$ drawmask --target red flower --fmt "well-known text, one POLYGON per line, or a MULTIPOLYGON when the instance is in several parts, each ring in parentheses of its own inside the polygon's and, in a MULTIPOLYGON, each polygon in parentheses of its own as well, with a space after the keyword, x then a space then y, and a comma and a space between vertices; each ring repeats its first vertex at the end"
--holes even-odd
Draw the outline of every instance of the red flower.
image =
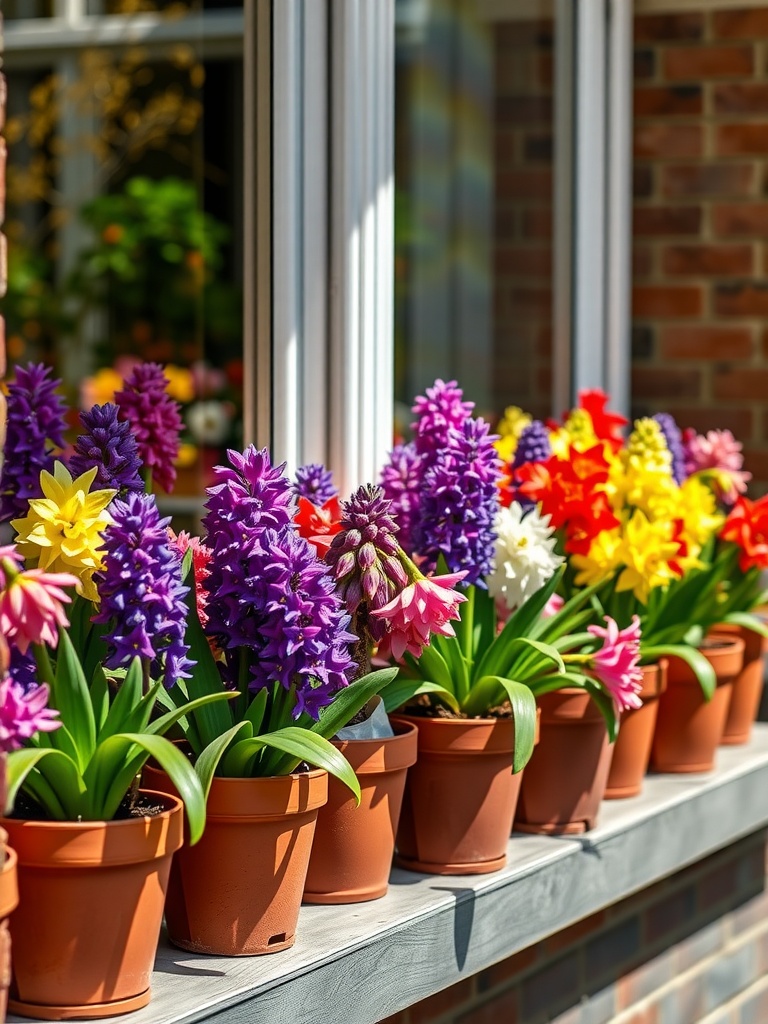
POLYGON ((768 494, 754 501, 742 496, 739 497, 721 529, 719 536, 722 540, 729 541, 737 545, 741 550, 739 561, 740 568, 744 573, 753 567, 763 570, 768 569, 768 494))
POLYGON ((623 443, 622 429, 628 424, 628 420, 619 414, 605 410, 610 397, 600 389, 579 391, 579 408, 584 409, 590 416, 595 433, 600 440, 608 442, 614 452, 619 450, 623 443))
POLYGON ((334 535, 340 532, 342 526, 339 499, 335 496, 319 507, 315 505, 302 495, 298 500, 298 507, 294 520, 299 534, 315 546, 319 557, 323 558, 330 547, 334 535))

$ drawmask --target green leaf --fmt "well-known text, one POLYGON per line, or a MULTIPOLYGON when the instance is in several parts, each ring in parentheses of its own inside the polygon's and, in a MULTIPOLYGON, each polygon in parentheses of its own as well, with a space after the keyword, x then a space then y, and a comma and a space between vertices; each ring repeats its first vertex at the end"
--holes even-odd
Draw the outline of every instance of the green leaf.
POLYGON ((369 673, 355 681, 335 695, 332 703, 323 710, 318 721, 312 724, 310 731, 330 740, 342 728, 364 707, 373 696, 383 691, 396 677, 398 673, 397 668, 386 668, 369 673))
POLYGON ((59 710, 61 719, 72 737, 78 751, 78 766, 82 772, 93 752, 96 742, 96 734, 95 721, 90 694, 80 661, 66 630, 60 630, 56 667, 53 685, 51 689, 51 705, 59 710))
POLYGON ((258 735, 262 727, 266 711, 268 699, 268 688, 262 687, 253 698, 247 708, 243 720, 249 722, 253 731, 253 735, 258 735))
POLYGON ((756 616, 747 612, 732 611, 723 616, 722 622, 741 626, 764 637, 768 637, 768 626, 756 616))
POLYGON ((44 777, 52 791, 54 800, 45 803, 45 808, 54 820, 75 820, 77 816, 77 806, 69 814, 72 803, 77 804, 76 794, 80 793, 83 788, 81 776, 76 763, 72 758, 58 750, 47 748, 26 748, 9 753, 7 760, 7 782, 8 786, 6 810, 12 809, 18 793, 34 770, 40 771, 41 766, 47 761, 52 769, 44 777))
POLYGON ((687 663, 696 676, 702 689, 704 696, 707 701, 712 698, 717 684, 716 674, 711 664, 699 650, 686 644, 655 644, 641 647, 643 660, 654 661, 665 656, 677 656, 687 663))
POLYGON ((456 713, 460 713, 460 708, 452 692, 447 690, 438 684, 427 680, 398 677, 383 690, 381 694, 386 710, 388 714, 395 711, 414 697, 426 694, 434 694, 456 713))
POLYGON ((237 695, 234 691, 222 691, 218 693, 212 694, 198 698, 168 712, 146 725, 145 730, 148 734, 162 735, 168 731, 173 725, 199 709, 213 702, 233 700, 237 695))
POLYGON ((520 682, 502 677, 496 677, 492 680, 496 688, 501 688, 510 702, 514 719, 514 741, 513 774, 518 773, 528 762, 533 752, 535 739, 537 714, 536 701, 531 688, 520 682))
MULTIPOLYGON (((191 588, 186 600, 189 608, 185 639, 189 647, 189 657, 196 663, 192 670, 192 675, 187 681, 187 691, 190 698, 195 699, 214 693, 220 693, 223 689, 222 679, 206 637, 201 627, 198 615, 194 588, 191 588)), ((233 723, 233 713, 229 706, 218 702, 202 706, 193 716, 201 743, 204 747, 229 729, 233 723)))
POLYGON ((135 657, 125 675, 124 679, 120 682, 99 735, 100 742, 126 729, 133 720, 134 715, 142 700, 142 668, 140 659, 135 657))
POLYGON ((97 736, 101 733, 109 711, 109 692, 107 679, 103 668, 100 664, 94 671, 90 688, 90 695, 91 705, 93 709, 96 732, 97 736))
POLYGON ((243 733, 245 739, 249 739, 253 736, 251 723, 247 722, 239 722, 214 740, 204 749, 195 762, 195 770, 201 783, 204 794, 207 800, 212 780, 218 769, 224 754, 237 738, 239 734, 243 733))
POLYGON ((428 645, 422 651, 418 659, 411 659, 410 663, 415 665, 419 673, 423 679, 434 680, 455 696, 456 692, 456 683, 443 657, 436 648, 428 645))

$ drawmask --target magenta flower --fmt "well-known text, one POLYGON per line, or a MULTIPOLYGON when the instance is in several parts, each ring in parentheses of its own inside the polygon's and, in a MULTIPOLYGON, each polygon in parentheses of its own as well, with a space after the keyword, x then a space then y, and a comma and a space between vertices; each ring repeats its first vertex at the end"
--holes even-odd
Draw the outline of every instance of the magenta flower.
POLYGON ((57 720, 59 711, 47 707, 48 695, 48 688, 45 684, 26 689, 12 680, 10 676, 5 676, 0 682, 0 751, 7 752, 18 749, 37 732, 49 732, 58 728, 61 723, 57 720))
POLYGON ((0 559, 0 574, 3 588, 0 592, 0 633, 24 655, 30 644, 46 643, 53 648, 57 646, 59 629, 69 625, 63 605, 71 602, 71 598, 61 587, 75 587, 79 581, 74 575, 67 573, 49 573, 37 568, 20 570, 14 559, 16 555, 0 559))
POLYGON ((751 474, 742 470, 744 458, 742 452, 742 445, 729 430, 712 430, 701 436, 690 429, 684 433, 685 468, 688 474, 700 471, 717 471, 722 483, 721 487, 723 499, 729 504, 733 504, 739 495, 746 491, 751 474))
POLYGON ((129 423, 138 446, 139 456, 143 465, 152 473, 152 480, 167 492, 172 491, 176 478, 175 462, 179 449, 179 436, 182 426, 179 404, 170 397, 167 391, 168 382, 160 365, 155 363, 141 363, 136 365, 125 380, 123 389, 115 393, 115 402, 120 410, 120 419, 129 423))
POLYGON ((379 645, 378 655, 387 658, 391 656, 400 661, 406 651, 417 658, 429 642, 432 634, 452 637, 456 635, 450 621, 459 619, 458 605, 466 600, 466 596, 452 588, 465 578, 466 571, 434 577, 423 577, 406 586, 383 608, 371 611, 371 617, 383 619, 388 629, 379 645))
POLYGON ((615 620, 608 616, 604 617, 608 628, 592 625, 588 626, 588 632, 604 641, 603 646, 592 655, 592 667, 595 674, 613 698, 618 711, 640 707, 642 703, 639 694, 642 687, 642 673, 638 665, 640 654, 640 619, 635 614, 630 625, 621 631, 615 620))

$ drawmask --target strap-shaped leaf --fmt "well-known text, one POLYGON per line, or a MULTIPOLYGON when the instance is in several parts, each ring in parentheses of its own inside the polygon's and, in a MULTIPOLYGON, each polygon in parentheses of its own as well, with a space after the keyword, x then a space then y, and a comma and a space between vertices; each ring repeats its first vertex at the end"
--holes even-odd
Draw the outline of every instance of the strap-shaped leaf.
POLYGON ((184 706, 175 708, 147 724, 145 728, 145 732, 157 735, 163 735, 177 722, 193 714, 200 708, 217 701, 225 701, 233 699, 238 695, 231 691, 220 691, 222 692, 207 695, 191 701, 184 706))
MULTIPOLYGON (((501 677, 493 677, 491 683, 494 689, 501 689, 510 702, 514 719, 514 733, 513 774, 518 773, 529 761, 534 749, 537 713, 535 696, 526 684, 501 677)), ((485 684, 485 678, 479 682, 485 684)))
POLYGON ((259 734, 263 724, 269 695, 267 687, 262 687, 255 695, 247 707, 243 720, 249 722, 253 731, 253 735, 259 734))
POLYGON ((654 661, 665 656, 677 656, 687 663, 696 676, 702 689, 704 696, 707 701, 711 699, 715 691, 717 681, 715 672, 711 664, 699 650, 686 644, 655 644, 653 645, 642 645, 641 650, 644 661, 654 661))
MULTIPOLYGON (((8 754, 7 763, 7 809, 12 809, 18 793, 33 771, 39 771, 43 763, 48 762, 52 769, 44 776, 51 794, 43 805, 54 820, 66 820, 70 816, 73 821, 77 815, 77 795, 82 789, 81 777, 76 764, 69 756, 58 750, 47 748, 25 748, 8 754)), ((35 798, 39 800, 39 796, 35 793, 35 798)))
MULTIPOLYGON (((186 599, 188 607, 187 627, 185 637, 186 641, 189 646, 189 658, 195 662, 191 676, 186 682, 189 698, 194 699, 223 691, 222 678, 199 620, 196 601, 195 588, 191 587, 186 599)), ((205 747, 232 726, 234 719, 233 711, 227 703, 215 702, 200 707, 195 713, 194 719, 201 745, 205 747)))
POLYGON ((142 701, 142 669, 140 659, 136 656, 133 660, 124 677, 117 687, 117 691, 111 702, 108 713, 98 737, 99 743, 131 726, 127 725, 133 720, 133 714, 142 701))
POLYGON ((90 697, 93 710, 96 733, 98 737, 106 720, 109 709, 109 691, 107 679, 102 665, 98 665, 93 674, 90 689, 90 697))
POLYGON ((225 753, 240 735, 244 739, 249 739, 253 736, 252 725, 248 722, 239 722, 214 740, 204 749, 195 762, 195 770, 201 783, 204 794, 207 800, 212 780, 215 775, 225 753))
POLYGON ((435 647, 428 646, 423 649, 418 659, 414 661, 419 673, 423 679, 433 680, 455 695, 456 691, 456 683, 443 657, 435 647))
POLYGON ((68 730, 77 748, 79 769, 83 770, 93 752, 96 742, 96 728, 89 690, 79 658, 66 630, 60 630, 56 667, 53 684, 51 688, 51 705, 59 710, 62 722, 68 730))
POLYGON ((454 711, 459 714, 460 708, 453 693, 436 683, 426 680, 398 677, 381 692, 387 714, 394 712, 415 697, 424 694, 433 694, 454 711))
POLYGON ((311 732, 330 739, 354 717, 368 702, 373 696, 383 691, 396 677, 398 672, 397 668, 387 668, 371 672, 356 680, 347 687, 336 693, 332 703, 321 712, 319 720, 310 727, 311 732))
POLYGON ((756 616, 748 612, 732 611, 723 616, 723 622, 741 626, 764 637, 768 636, 768 626, 756 616))
MULTIPOLYGON (((462 647, 461 643, 457 637, 445 637, 433 634, 430 641, 430 645, 444 660, 454 682, 454 691, 458 704, 462 703, 470 689, 471 667, 471 662, 462 647)), ((471 650, 472 642, 469 638, 467 647, 471 650)))

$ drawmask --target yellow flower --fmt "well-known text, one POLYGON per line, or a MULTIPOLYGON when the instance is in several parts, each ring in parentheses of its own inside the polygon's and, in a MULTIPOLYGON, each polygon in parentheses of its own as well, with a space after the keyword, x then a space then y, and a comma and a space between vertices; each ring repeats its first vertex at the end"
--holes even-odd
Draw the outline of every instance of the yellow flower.
POLYGON ((671 539, 672 524, 668 521, 651 522, 642 511, 636 509, 624 526, 622 540, 617 553, 619 560, 624 566, 616 585, 616 592, 632 590, 637 599, 646 605, 650 589, 667 584, 677 576, 668 563, 677 556, 679 548, 677 543, 671 539))
POLYGON ((194 379, 192 373, 189 369, 172 364, 166 364, 162 369, 168 381, 167 390, 170 397, 183 404, 187 404, 193 401, 195 397, 194 379))
POLYGON ((494 445, 500 458, 505 462, 512 461, 521 433, 532 421, 532 417, 517 406, 508 406, 505 411, 496 428, 499 438, 494 445))
POLYGON ((682 535, 689 548, 689 554, 693 556, 698 555, 702 547, 723 525, 725 518, 717 509, 716 498, 707 486, 697 477, 688 477, 677 490, 677 500, 671 511, 671 518, 682 520, 682 535))
POLYGON ((579 453, 583 453, 598 444, 599 440, 595 432, 590 414, 584 409, 576 408, 571 410, 563 426, 556 428, 550 432, 550 441, 553 453, 559 458, 568 459, 571 447, 579 453))
POLYGON ((14 520, 11 524, 18 534, 17 542, 20 553, 46 571, 71 572, 79 579, 77 589, 86 599, 97 602, 98 594, 92 578, 94 572, 103 567, 99 550, 102 545, 101 532, 113 521, 106 508, 118 491, 111 489, 99 490, 89 493, 97 472, 96 466, 74 480, 62 463, 55 462, 53 475, 45 471, 41 472, 40 481, 44 498, 29 500, 30 511, 26 517, 14 520))
POLYGON ((579 586, 590 586, 608 579, 618 567, 622 564, 619 556, 621 537, 618 529, 601 531, 592 541, 587 555, 573 554, 569 557, 571 564, 576 571, 575 584, 579 586))
POLYGON ((92 376, 85 379, 81 386, 81 403, 84 408, 90 408, 95 404, 102 404, 114 401, 114 393, 121 388, 123 381, 122 376, 112 368, 104 368, 99 370, 92 376))

